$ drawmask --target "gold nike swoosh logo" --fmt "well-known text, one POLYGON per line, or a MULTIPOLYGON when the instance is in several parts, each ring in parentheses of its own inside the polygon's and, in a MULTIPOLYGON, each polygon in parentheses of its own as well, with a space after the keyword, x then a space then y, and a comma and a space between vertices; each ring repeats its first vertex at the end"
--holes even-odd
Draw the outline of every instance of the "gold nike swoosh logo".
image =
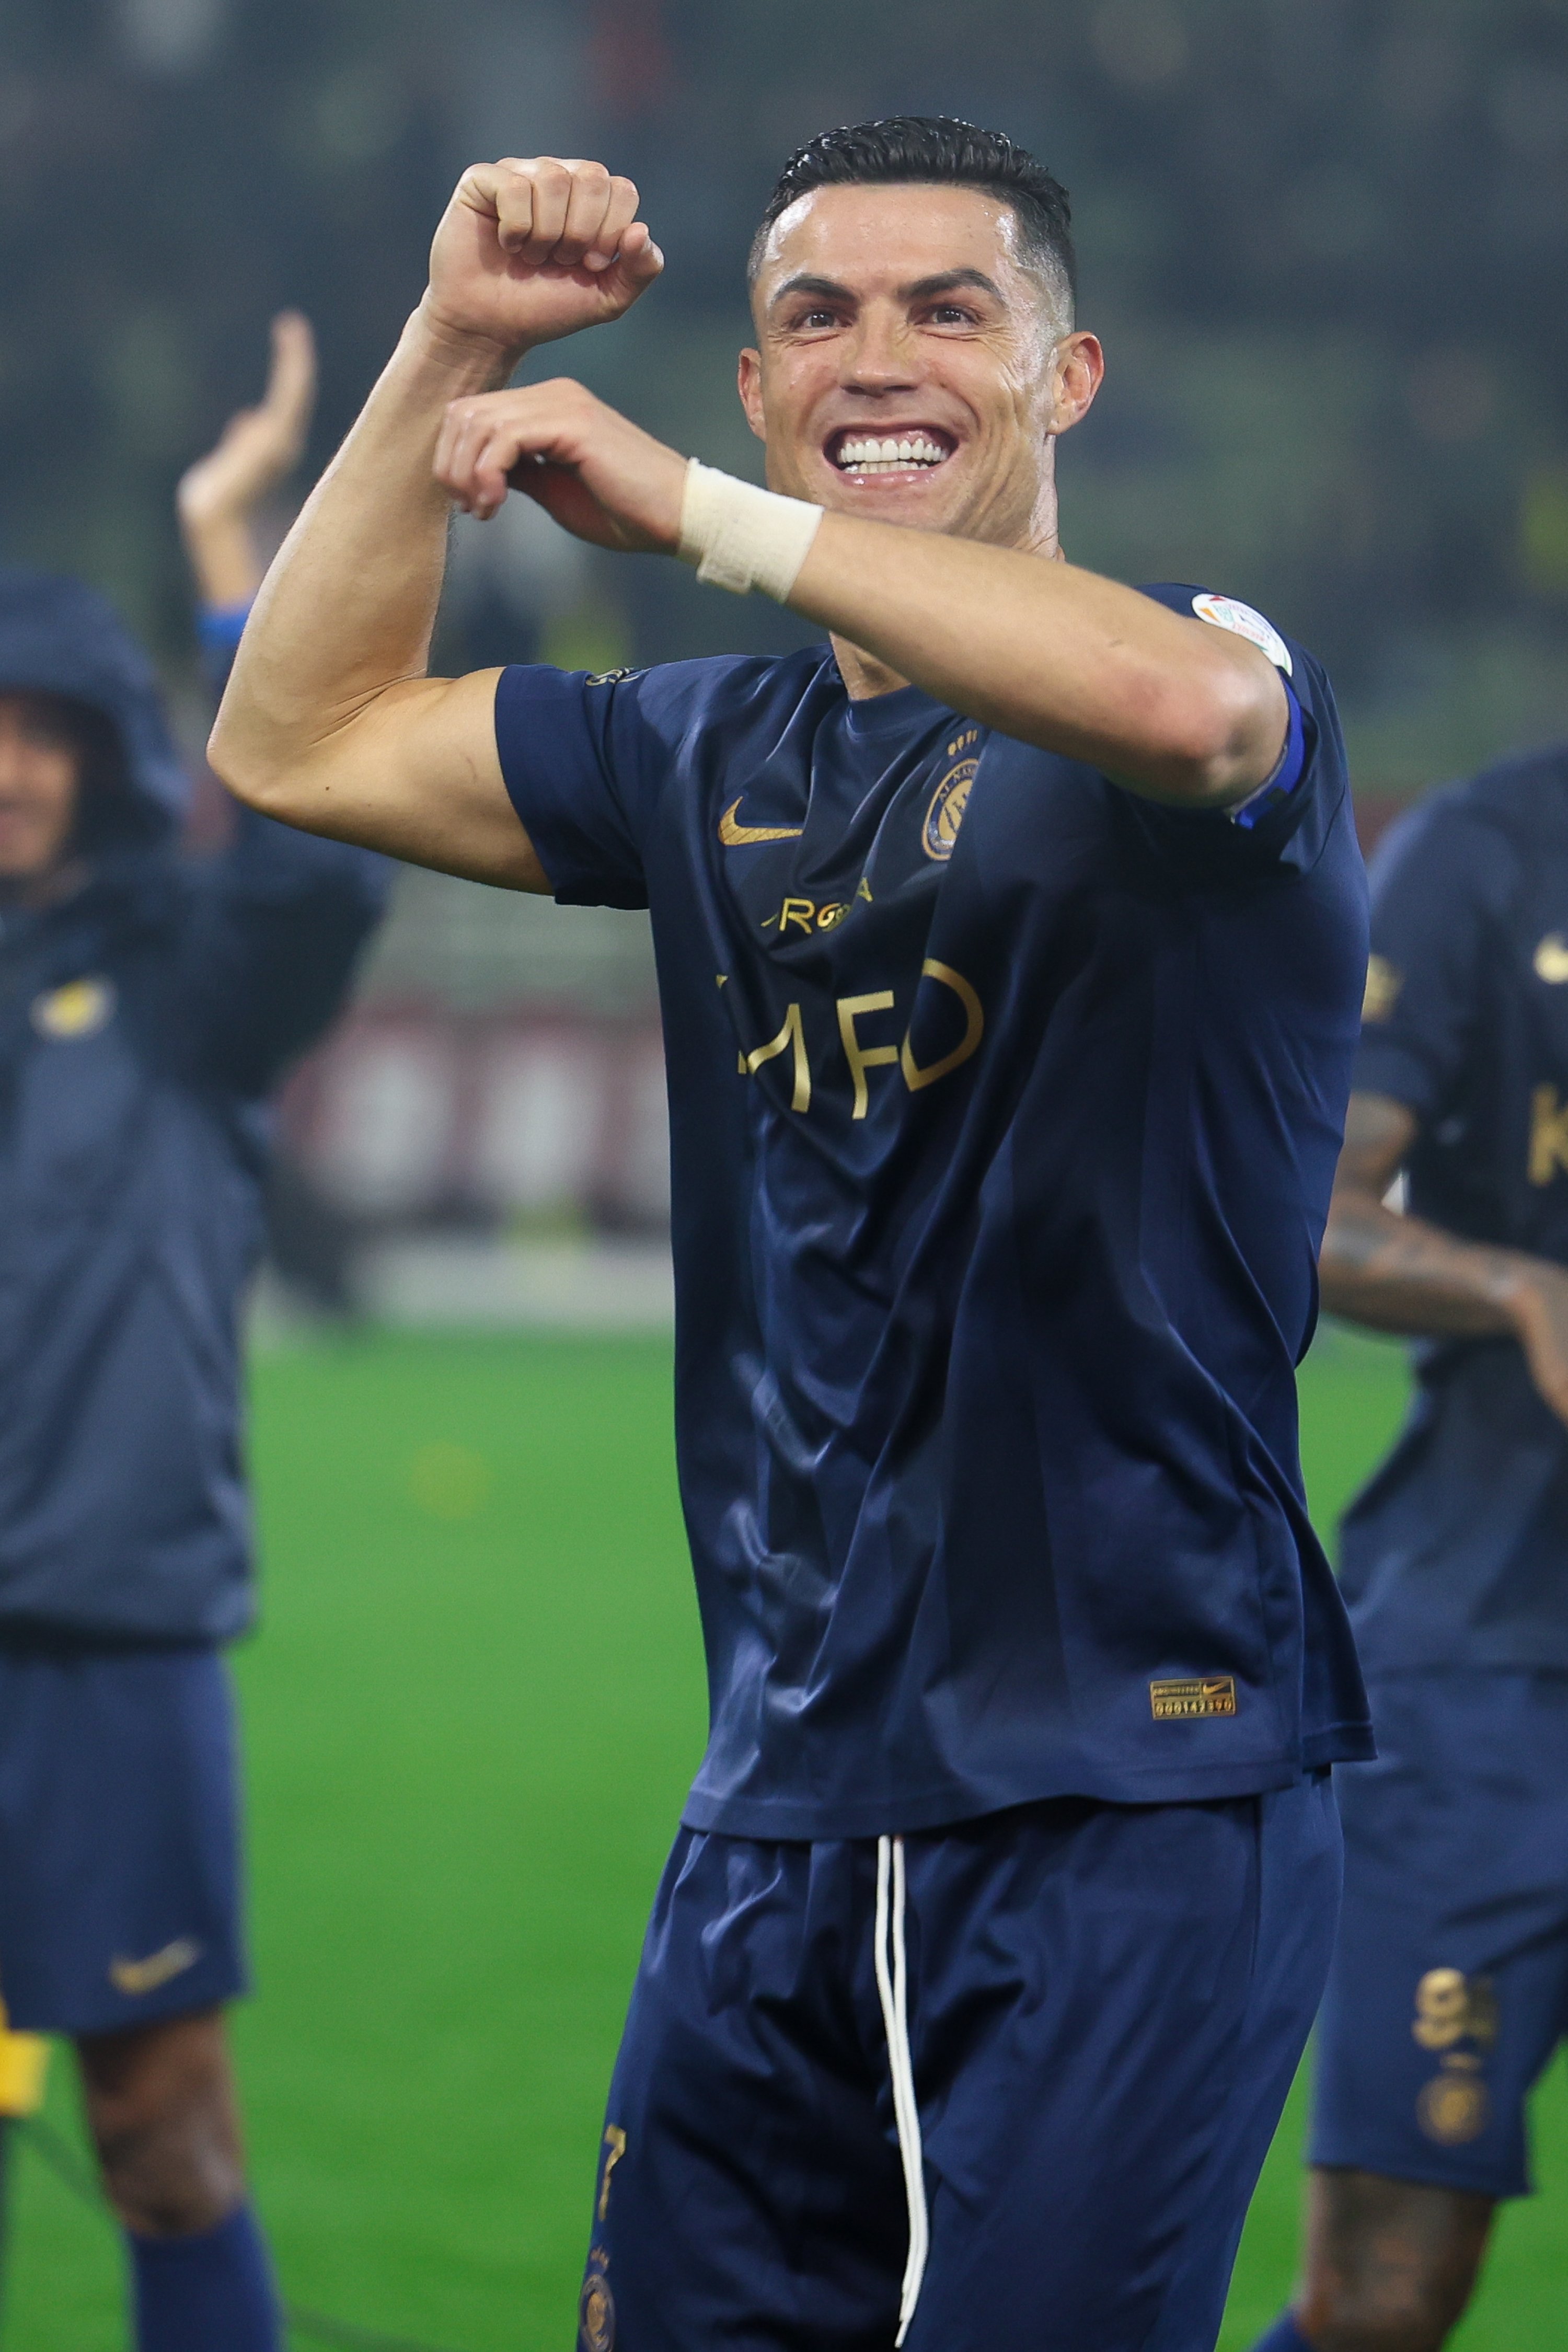
POLYGON ((110 1963, 108 1973, 114 1989, 128 1996, 138 1997, 153 1991, 191 1968, 202 1957, 203 1948, 195 1938, 181 1937, 144 1959, 116 1958, 110 1963))
POLYGON ((736 814, 741 804, 740 797, 721 816, 718 831, 721 843, 727 846, 752 845, 800 837, 805 827, 774 827, 742 825, 736 822, 736 814))

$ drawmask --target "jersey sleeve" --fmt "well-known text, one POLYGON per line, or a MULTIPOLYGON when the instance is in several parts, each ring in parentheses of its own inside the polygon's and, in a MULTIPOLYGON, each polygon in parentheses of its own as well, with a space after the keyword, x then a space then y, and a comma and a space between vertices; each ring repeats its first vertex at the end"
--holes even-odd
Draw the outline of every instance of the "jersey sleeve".
POLYGON ((595 677, 540 667, 513 667, 503 670, 497 685, 495 717, 497 747, 505 786, 560 903, 637 908, 648 905, 643 850, 656 775, 649 736, 641 720, 639 689, 647 673, 620 672, 595 677))
POLYGON ((1372 868, 1371 946, 1361 1040, 1353 1083, 1357 1091, 1384 1095, 1405 1104, 1424 1124, 1440 1115, 1469 1055, 1481 1006, 1489 917, 1500 891, 1506 891, 1509 852, 1493 827, 1476 823, 1441 796, 1400 819, 1380 845, 1372 868))
POLYGON ((1263 651, 1279 671, 1287 699, 1287 735, 1277 768, 1245 803, 1230 810, 1176 809, 1140 801, 1138 816, 1145 833, 1175 866, 1205 875, 1314 865, 1337 816, 1349 801, 1348 768, 1335 704, 1325 672, 1306 649, 1283 636, 1264 615, 1238 600, 1187 584, 1162 584, 1141 591, 1174 612, 1242 636, 1263 651))

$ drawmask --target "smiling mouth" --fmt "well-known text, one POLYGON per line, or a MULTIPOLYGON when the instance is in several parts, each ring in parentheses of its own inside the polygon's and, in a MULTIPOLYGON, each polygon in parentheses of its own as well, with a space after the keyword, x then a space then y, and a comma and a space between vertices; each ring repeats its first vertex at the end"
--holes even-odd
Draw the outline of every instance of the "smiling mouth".
POLYGON ((952 453, 952 444, 922 427, 879 436, 847 430, 833 437, 826 451, 830 463, 840 472, 858 477, 929 472, 942 465, 952 453))

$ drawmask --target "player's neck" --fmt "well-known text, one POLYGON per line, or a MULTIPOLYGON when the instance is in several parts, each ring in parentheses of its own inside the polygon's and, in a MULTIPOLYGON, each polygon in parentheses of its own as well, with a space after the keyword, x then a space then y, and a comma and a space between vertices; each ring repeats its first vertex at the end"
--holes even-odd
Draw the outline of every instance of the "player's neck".
POLYGON ((849 699, 857 701, 900 690, 910 682, 871 655, 835 634, 830 641, 849 699))

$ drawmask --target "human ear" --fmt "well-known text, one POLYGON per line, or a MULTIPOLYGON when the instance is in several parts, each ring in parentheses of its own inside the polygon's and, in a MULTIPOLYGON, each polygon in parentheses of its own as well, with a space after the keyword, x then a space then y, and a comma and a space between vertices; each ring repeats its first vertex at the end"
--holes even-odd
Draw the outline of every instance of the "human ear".
POLYGON ((750 428, 757 438, 765 441, 766 432, 762 378, 762 361, 760 352, 752 348, 745 348, 740 355, 738 368, 738 392, 750 428))
POLYGON ((1058 341, 1051 362, 1052 383, 1051 418, 1047 430, 1055 436, 1068 430, 1081 419, 1092 404, 1103 380, 1105 366, 1103 351, 1097 338, 1089 332, 1074 331, 1058 341))

